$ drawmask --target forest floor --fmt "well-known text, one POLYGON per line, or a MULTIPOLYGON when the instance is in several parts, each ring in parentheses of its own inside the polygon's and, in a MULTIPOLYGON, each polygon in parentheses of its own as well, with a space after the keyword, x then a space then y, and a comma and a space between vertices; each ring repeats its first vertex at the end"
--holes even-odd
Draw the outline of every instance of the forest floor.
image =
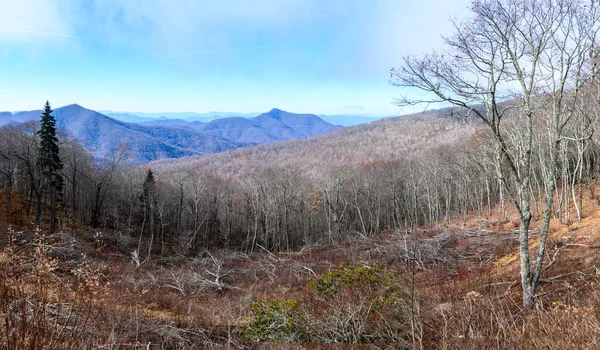
MULTIPOLYGON (((451 223, 413 232, 389 232, 332 246, 310 247, 291 253, 272 253, 265 250, 249 254, 228 251, 202 252, 194 257, 155 254, 149 261, 137 261, 125 247, 129 238, 107 233, 41 235, 32 232, 7 230, 0 255, 0 348, 71 348, 142 349, 228 347, 269 348, 340 348, 345 346, 325 346, 325 342, 371 342, 370 348, 479 349, 483 348, 578 349, 600 348, 600 207, 596 201, 586 197, 581 223, 572 212, 570 224, 552 220, 545 265, 534 311, 521 310, 517 232, 517 221, 474 216, 464 223, 451 223), (298 345, 264 344, 257 341, 293 343, 298 345)), ((532 233, 531 252, 537 249, 537 233, 532 233)), ((539 220, 532 223, 535 231, 539 225, 539 220)))

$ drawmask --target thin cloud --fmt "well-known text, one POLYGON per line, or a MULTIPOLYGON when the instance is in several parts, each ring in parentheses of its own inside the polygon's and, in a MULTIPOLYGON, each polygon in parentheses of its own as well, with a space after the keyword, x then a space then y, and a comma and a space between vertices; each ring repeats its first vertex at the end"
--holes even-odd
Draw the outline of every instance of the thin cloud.
POLYGON ((71 14, 65 1, 57 0, 34 0, 0 1, 0 34, 3 40, 33 41, 41 40, 49 38, 80 39, 75 34, 72 26, 70 22, 71 14))

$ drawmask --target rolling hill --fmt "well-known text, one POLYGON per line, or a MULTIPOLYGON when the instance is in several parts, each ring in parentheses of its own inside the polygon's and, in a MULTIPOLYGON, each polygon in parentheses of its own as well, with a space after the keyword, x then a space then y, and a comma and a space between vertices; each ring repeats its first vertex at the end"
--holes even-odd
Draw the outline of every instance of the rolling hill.
POLYGON ((264 129, 269 130, 270 134, 278 140, 301 139, 330 132, 341 128, 342 127, 332 125, 324 121, 316 115, 310 114, 295 114, 283 111, 275 108, 254 118, 249 119, 264 129))
MULTIPOLYGON (((176 172, 182 170, 202 171, 210 169, 225 178, 246 178, 256 167, 269 168, 283 168, 301 172, 309 176, 318 177, 333 167, 346 166, 356 166, 360 164, 382 160, 396 160, 435 149, 443 150, 458 147, 466 142, 480 123, 475 117, 464 118, 457 108, 446 108, 417 114, 384 119, 365 124, 344 128, 304 140, 291 140, 260 145, 202 157, 187 157, 183 159, 155 161, 152 166, 169 171, 176 172)), ((287 116, 275 111, 276 117, 271 120, 265 115, 258 116, 264 124, 280 125, 281 135, 289 131, 276 121, 288 121, 287 116)))
POLYGON ((271 142, 278 140, 267 131, 249 119, 238 117, 229 117, 215 120, 197 127, 198 129, 208 133, 239 142, 253 144, 259 144, 271 142))
POLYGON ((146 120, 139 122, 135 123, 146 126, 157 126, 178 127, 182 127, 195 128, 205 123, 198 121, 194 121, 190 122, 182 119, 157 118, 150 120, 146 120))
POLYGON ((218 119, 195 127, 199 130, 240 143, 259 144, 295 139, 305 139, 309 137, 320 135, 340 129, 342 127, 330 124, 324 121, 317 116, 312 114, 295 114, 276 109, 270 111, 249 119, 238 117, 218 119))
MULTIPOLYGON (((79 141, 96 156, 101 157, 106 155, 121 144, 127 144, 133 152, 132 160, 135 164, 167 158, 178 158, 188 156, 199 156, 221 152, 246 146, 293 139, 303 139, 342 128, 325 122, 315 115, 290 113, 275 109, 253 118, 221 118, 208 123, 178 119, 160 118, 133 123, 124 122, 78 105, 74 104, 55 109, 53 113, 57 122, 57 126, 79 141)), ((42 110, 20 112, 0 112, 0 126, 38 120, 42 110)))
POLYGON ((179 119, 191 122, 197 121, 202 122, 209 122, 213 120, 225 118, 236 117, 250 118, 256 116, 256 114, 246 113, 222 112, 194 113, 196 112, 161 112, 157 113, 135 112, 118 112, 107 110, 103 111, 100 111, 101 113, 118 120, 129 122, 143 122, 156 120, 179 119))
MULTIPOLYGON (((103 157, 121 144, 127 144, 133 152, 132 160, 137 163, 166 158, 176 158, 193 155, 203 155, 241 147, 243 145, 186 128, 178 128, 159 126, 147 126, 119 121, 75 104, 55 109, 53 113, 57 122, 57 126, 79 141, 96 156, 103 157)), ((9 117, 6 113, 0 119, 0 126, 38 120, 41 113, 40 109, 32 111, 12 113, 9 117)))

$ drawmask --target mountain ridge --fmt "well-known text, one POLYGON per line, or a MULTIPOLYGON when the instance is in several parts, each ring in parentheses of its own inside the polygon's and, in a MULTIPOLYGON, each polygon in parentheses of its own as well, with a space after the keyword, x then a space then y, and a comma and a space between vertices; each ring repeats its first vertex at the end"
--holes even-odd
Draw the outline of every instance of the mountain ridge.
MULTIPOLYGON (((145 126, 134 123, 122 122, 76 104, 56 108, 53 112, 58 127, 79 141, 97 157, 102 157, 123 144, 127 144, 134 153, 132 158, 134 162, 138 163, 165 158, 176 158, 193 155, 203 155, 241 147, 241 145, 210 135, 206 135, 197 132, 156 126, 145 126)), ((0 126, 38 120, 42 110, 35 110, 15 113, 8 120, 0 118, 0 126)))
POLYGON ((444 152, 457 147, 462 147, 482 123, 472 115, 464 118, 464 112, 454 106, 440 109, 378 120, 370 123, 341 128, 330 133, 302 140, 298 139, 263 144, 198 158, 193 156, 180 159, 166 159, 152 162, 151 166, 160 170, 177 171, 183 169, 199 172, 209 171, 225 178, 233 178, 244 179, 252 176, 253 164, 261 164, 263 168, 286 169, 293 173, 301 173, 309 177, 320 178, 330 167, 360 167, 362 163, 385 161, 391 161, 402 158, 408 158, 423 151, 444 152))
MULTIPOLYGON (((57 122, 57 126, 79 141, 97 157, 102 157, 123 144, 128 144, 133 153, 132 162, 142 163, 167 158, 178 158, 188 156, 199 156, 216 153, 248 146, 292 139, 302 139, 342 128, 325 122, 315 115, 291 113, 276 109, 250 119, 239 117, 217 119, 211 122, 189 121, 181 119, 157 119, 135 123, 122 121, 76 104, 71 104, 54 109, 53 113, 57 122)), ((0 126, 39 120, 42 110, 32 110, 17 112, 0 112, 0 126)))
MULTIPOLYGON (((186 112, 167 112, 155 113, 133 112, 118 112, 107 110, 103 110, 99 112, 115 119, 128 122, 150 122, 161 119, 181 119, 190 122, 201 122, 206 123, 215 120, 233 117, 239 117, 247 119, 255 117, 261 113, 218 112, 213 111, 204 113, 186 112)), ((337 114, 328 115, 326 114, 318 114, 317 116, 324 121, 330 124, 337 125, 345 127, 368 123, 385 118, 397 116, 398 115, 377 115, 337 114)))

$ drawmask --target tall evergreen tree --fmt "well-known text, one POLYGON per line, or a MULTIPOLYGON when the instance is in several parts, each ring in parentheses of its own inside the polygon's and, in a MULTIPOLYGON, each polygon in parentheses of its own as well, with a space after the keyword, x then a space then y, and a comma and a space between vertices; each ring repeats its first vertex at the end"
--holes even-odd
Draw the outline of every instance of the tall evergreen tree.
MULTIPOLYGON (((63 168, 59 152, 58 139, 56 135, 56 120, 52 114, 52 110, 50 104, 47 100, 40 121, 40 128, 37 133, 40 139, 38 154, 38 168, 40 176, 40 187, 43 199, 49 200, 50 208, 50 232, 54 233, 56 225, 56 213, 58 205, 62 197, 63 184, 63 180, 61 172, 63 168)), ((40 221, 39 217, 41 213, 41 204, 42 197, 38 201, 38 226, 40 221)))
POLYGON ((146 230, 146 226, 149 234, 148 249, 148 255, 146 259, 149 259, 156 230, 156 220, 157 196, 156 182, 152 170, 148 169, 143 185, 140 201, 142 206, 143 214, 142 233, 140 236, 140 245, 141 243, 141 238, 146 230))

